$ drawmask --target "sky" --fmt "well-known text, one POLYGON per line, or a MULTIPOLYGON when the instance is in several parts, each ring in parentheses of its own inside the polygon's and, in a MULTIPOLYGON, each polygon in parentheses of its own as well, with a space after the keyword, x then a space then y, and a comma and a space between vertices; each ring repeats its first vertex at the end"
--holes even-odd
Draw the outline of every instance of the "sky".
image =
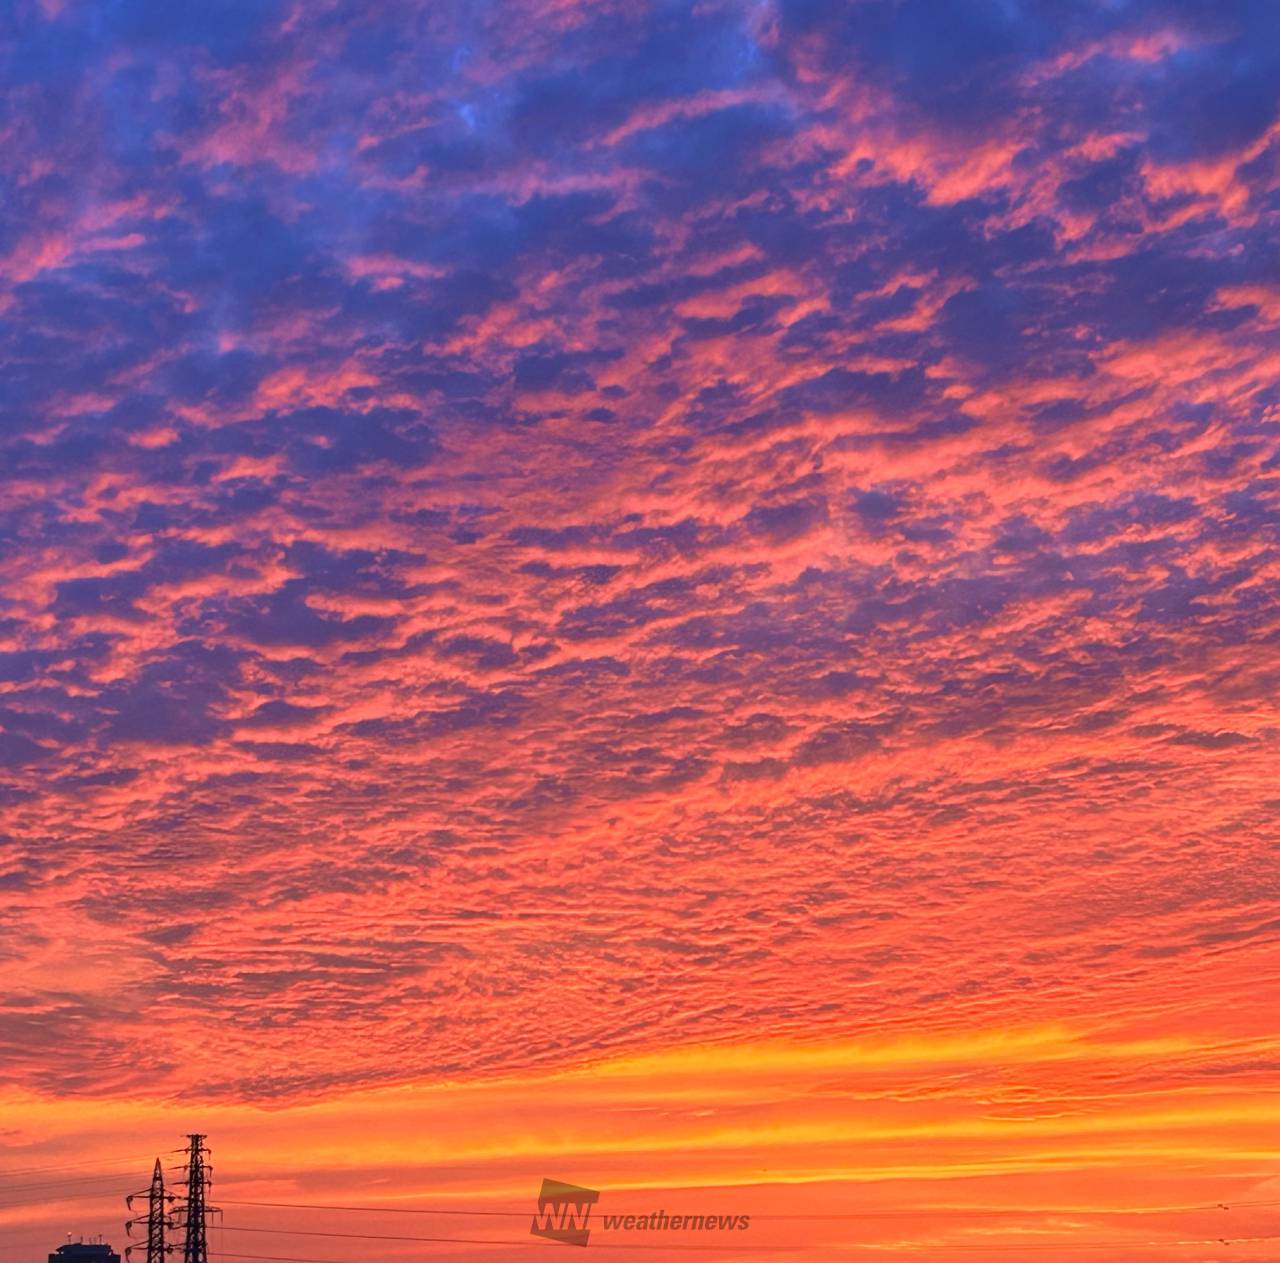
MULTIPOLYGON (((1267 1259, 1280 1249, 1279 951, 1280 591, 1280 10, 1268 0, 699 0, 207 0, 11 0, 0 26, 0 1260, 19 1263, 82 1231, 123 1245, 121 1198, 196 1130, 213 1145, 220 1256, 335 1260, 554 1257, 526 1227, 543 1176, 601 1190, 601 1210, 690 1207, 752 1215, 749 1231, 663 1237, 667 1257, 1267 1259), (247 1202, 381 1206, 335 1212, 247 1202)), ((653 1235, 597 1232, 587 1255, 654 1258, 653 1235)))

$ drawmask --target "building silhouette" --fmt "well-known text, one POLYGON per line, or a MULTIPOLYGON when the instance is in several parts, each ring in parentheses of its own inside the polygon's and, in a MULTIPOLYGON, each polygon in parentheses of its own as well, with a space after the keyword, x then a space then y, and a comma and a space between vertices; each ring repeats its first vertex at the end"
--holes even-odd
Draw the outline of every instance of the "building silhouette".
POLYGON ((109 1245, 99 1240, 94 1242, 69 1242, 59 1247, 48 1255, 48 1263, 121 1263, 120 1255, 109 1245))

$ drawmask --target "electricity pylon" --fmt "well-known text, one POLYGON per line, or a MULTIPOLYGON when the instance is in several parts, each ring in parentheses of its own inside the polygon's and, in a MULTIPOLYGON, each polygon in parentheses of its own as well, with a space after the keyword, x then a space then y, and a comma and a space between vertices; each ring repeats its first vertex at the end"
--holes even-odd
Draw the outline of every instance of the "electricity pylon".
MULTIPOLYGON (((146 1197, 148 1209, 146 1216, 137 1216, 126 1221, 126 1232, 131 1236, 136 1226, 146 1223, 146 1263, 166 1263, 166 1255, 173 1248, 166 1243, 166 1231, 175 1227, 169 1208, 176 1199, 166 1192, 160 1159, 156 1158, 150 1188, 127 1196, 126 1200, 127 1208, 132 1212, 134 1199, 146 1197)), ((126 1258, 132 1263, 132 1255, 137 1246, 132 1244, 126 1248, 126 1258)))
POLYGON ((205 1135, 191 1132, 188 1136, 188 1159, 185 1183, 186 1189, 181 1218, 184 1229, 183 1263, 208 1263, 207 1216, 217 1211, 208 1204, 208 1193, 212 1180, 212 1167, 206 1160, 210 1152, 204 1145, 205 1135))

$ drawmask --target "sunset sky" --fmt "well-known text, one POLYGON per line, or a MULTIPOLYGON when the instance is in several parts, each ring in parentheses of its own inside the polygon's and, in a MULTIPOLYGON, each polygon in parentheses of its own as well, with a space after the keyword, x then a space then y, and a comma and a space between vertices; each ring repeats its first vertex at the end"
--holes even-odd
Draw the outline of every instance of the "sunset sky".
POLYGON ((195 1130, 214 1148, 218 1257, 335 1260, 563 1258, 528 1231, 543 1176, 601 1190, 600 1210, 750 1213, 748 1232, 594 1234, 585 1258, 1262 1260, 1280 1255, 1280 386, 1280 7, 1271 0, 202 0, 8 0, 0 24, 0 1261, 39 1259, 71 1231, 125 1244, 123 1200, 195 1130))

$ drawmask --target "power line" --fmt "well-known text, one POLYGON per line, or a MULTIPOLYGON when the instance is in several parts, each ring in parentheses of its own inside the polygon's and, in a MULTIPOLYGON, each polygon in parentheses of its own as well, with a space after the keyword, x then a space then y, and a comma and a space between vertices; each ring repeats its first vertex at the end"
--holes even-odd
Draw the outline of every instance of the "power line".
MULTIPOLYGON (((1109 1249, 1217 1244, 1227 1245, 1280 1240, 1280 1233, 1262 1236, 1173 1239, 1146 1241, 1119 1240, 1103 1242, 1072 1241, 995 1243, 989 1242, 979 1245, 948 1245, 944 1249, 951 1252, 1096 1249, 1109 1249)), ((540 1242, 528 1239, 485 1239, 389 1234, 343 1233, 307 1230, 253 1228, 227 1224, 225 1230, 275 1235, 317 1237, 338 1239, 492 1245, 508 1247, 538 1246, 540 1242)), ((805 1247, 794 1244, 747 1242, 737 1245, 678 1242, 656 1244, 602 1240, 598 1244, 611 1249, 668 1251, 685 1249, 740 1253, 744 1250, 772 1252, 827 1248, 822 1246, 805 1247)), ((914 1246, 859 1243, 859 1249, 889 1250, 918 1249, 914 1246)))
POLYGON ((143 1162, 147 1159, 134 1154, 127 1155, 111 1155, 64 1164, 41 1166, 33 1166, 0 1170, 0 1179, 12 1175, 23 1175, 91 1167, 113 1162, 143 1162))
POLYGON ((314 1203, 293 1203, 266 1201, 253 1201, 219 1198, 224 1205, 298 1209, 315 1209, 358 1212, 406 1214, 453 1215, 529 1218, 531 1211, 479 1210, 475 1209, 459 1210, 440 1208, 419 1208, 341 1205, 314 1203))
POLYGON ((795 1220, 809 1221, 826 1220, 889 1219, 911 1215, 992 1217, 1028 1215, 1138 1215, 1207 1212, 1216 1211, 1229 1212, 1235 1208, 1279 1206, 1280 1199, 1246 1200, 1174 1206, 1104 1208, 1100 1207, 954 1208, 908 1207, 893 1211, 872 1211, 829 1214, 752 1214, 752 1220, 786 1221, 795 1220))
POLYGON ((297 1256, 266 1256, 218 1251, 210 1251, 211 1257, 252 1260, 261 1260, 265 1263, 348 1263, 348 1260, 320 1260, 304 1259, 297 1256))
POLYGON ((39 1191, 47 1189, 66 1189, 70 1192, 90 1184, 110 1183, 114 1184, 125 1183, 138 1180, 138 1171, 130 1172, 112 1172, 90 1177, 84 1177, 69 1181, 45 1181, 27 1184, 12 1184, 0 1179, 0 1195, 31 1191, 39 1191))
MULTIPOLYGON (((1222 1245, 1228 1246, 1280 1240, 1280 1233, 1258 1236, 1202 1238, 1198 1239, 1094 1242, 1066 1241, 1051 1242, 995 1244, 989 1242, 983 1245, 947 1245, 944 1250, 952 1252, 1051 1250, 1153 1248, 1171 1246, 1222 1245)), ((897 1247, 871 1246, 876 1249, 916 1249, 919 1247, 897 1247)))
MULTIPOLYGON (((1035 1250, 1081 1250, 1131 1248, 1157 1248, 1173 1246, 1224 1245, 1229 1247, 1280 1240, 1280 1233, 1260 1236, 1144 1241, 1127 1241, 1090 1243, 1075 1241, 1028 1243, 1001 1245, 991 1243, 968 1247, 946 1246, 942 1252, 971 1251, 997 1252, 1035 1250)), ((350 1263, 350 1260, 318 1260, 296 1256, 269 1256, 213 1250, 211 1257, 261 1261, 265 1263, 350 1263)), ((733 1247, 739 1251, 777 1250, 786 1254, 805 1248, 791 1244, 774 1246, 744 1243, 742 1247, 733 1247)), ((485 1242, 472 1239, 434 1238, 441 1243, 468 1243, 539 1246, 541 1242, 485 1242)), ((918 1246, 891 1246, 860 1244, 857 1248, 879 1250, 917 1250, 918 1246)), ((610 1249, 628 1248, 615 1242, 600 1243, 610 1249)), ((670 1250, 676 1247, 670 1245, 652 1248, 670 1250)), ((699 1251, 707 1249, 704 1244, 692 1247, 699 1251)), ((817 1250, 830 1247, 812 1247, 817 1250)))
POLYGON ((131 1180, 138 1178, 136 1171, 103 1172, 99 1174, 65 1178, 60 1180, 42 1181, 31 1183, 9 1183, 0 1176, 0 1192, 17 1192, 64 1187, 117 1179, 131 1180))
MULTIPOLYGON (((1101 1215, 1179 1213, 1230 1211, 1234 1208, 1280 1206, 1280 1198, 1167 1206, 1100 1208, 1063 1207, 958 1208, 905 1207, 894 1211, 872 1211, 820 1214, 751 1214, 752 1221, 828 1221, 891 1218, 925 1215, 951 1215, 963 1217, 997 1217, 1015 1215, 1095 1214, 1101 1215)), ((220 1197, 221 1204, 232 1206, 318 1210, 362 1213, 527 1218, 531 1212, 430 1207, 404 1207, 241 1200, 220 1197)))
POLYGON ((118 1200, 125 1195, 121 1184, 116 1184, 106 1189, 83 1191, 76 1193, 61 1193, 30 1199, 0 1203, 0 1209, 20 1209, 41 1204, 49 1200, 55 1199, 59 1202, 82 1200, 118 1200))
MULTIPOLYGON (((328 1232, 316 1230, 272 1229, 222 1224, 223 1230, 287 1236, 308 1236, 341 1239, 445 1243, 458 1244, 479 1244, 514 1247, 538 1246, 541 1242, 527 1238, 507 1239, 485 1239, 407 1235, 328 1232)), ((682 1242, 661 1244, 610 1241, 601 1242, 611 1248, 626 1250, 643 1250, 666 1251, 684 1248, 700 1251, 731 1252, 740 1253, 743 1249, 788 1247, 757 1247, 748 1243, 741 1245, 710 1244, 682 1242)))

